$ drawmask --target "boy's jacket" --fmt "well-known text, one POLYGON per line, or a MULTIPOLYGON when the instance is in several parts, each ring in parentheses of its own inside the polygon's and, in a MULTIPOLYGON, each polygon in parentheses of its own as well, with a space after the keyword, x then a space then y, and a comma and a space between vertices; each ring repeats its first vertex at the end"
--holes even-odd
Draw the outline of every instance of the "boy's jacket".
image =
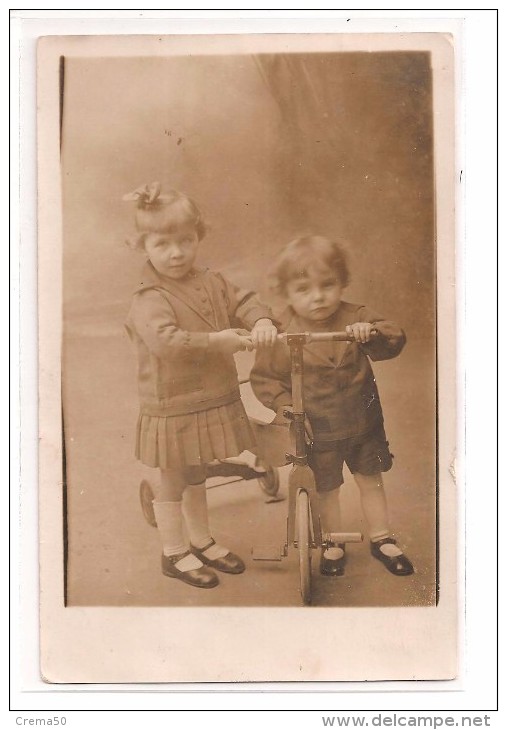
MULTIPOLYGON (((366 433, 384 419, 374 375, 368 359, 375 360, 389 359, 398 355, 407 341, 403 330, 393 322, 386 320, 363 305, 353 304, 342 301, 338 310, 330 321, 326 323, 325 331, 343 331, 347 325, 359 322, 371 322, 380 334, 365 345, 354 342, 310 343, 304 347, 304 388, 305 408, 313 429, 315 440, 322 441, 342 440, 366 433)), ((278 342, 271 351, 257 351, 255 364, 250 377, 252 388, 258 399, 267 407, 275 411, 292 404, 290 351, 286 343, 278 342)), ((302 332, 309 330, 308 322, 301 322, 290 307, 281 317, 281 331, 302 332)))
POLYGON ((219 274, 205 269, 196 269, 183 280, 173 280, 159 275, 148 261, 143 273, 142 281, 135 292, 126 324, 127 331, 138 349, 138 382, 142 414, 156 416, 175 416, 198 412, 234 402, 240 398, 236 367, 233 356, 214 351, 210 346, 209 333, 240 326, 251 329, 257 320, 272 317, 270 310, 261 304, 254 293, 236 287, 219 274))

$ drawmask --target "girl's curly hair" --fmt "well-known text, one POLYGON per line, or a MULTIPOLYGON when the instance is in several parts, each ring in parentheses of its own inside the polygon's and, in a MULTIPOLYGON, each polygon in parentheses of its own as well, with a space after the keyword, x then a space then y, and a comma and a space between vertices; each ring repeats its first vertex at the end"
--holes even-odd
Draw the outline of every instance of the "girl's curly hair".
POLYGON ((169 190, 166 194, 160 195, 160 184, 152 183, 124 196, 124 201, 137 200, 136 217, 136 225, 138 234, 127 239, 127 245, 135 249, 144 249, 146 235, 150 233, 171 233, 181 226, 189 224, 194 226, 199 240, 202 240, 208 231, 208 227, 196 203, 184 193, 174 190, 169 190))

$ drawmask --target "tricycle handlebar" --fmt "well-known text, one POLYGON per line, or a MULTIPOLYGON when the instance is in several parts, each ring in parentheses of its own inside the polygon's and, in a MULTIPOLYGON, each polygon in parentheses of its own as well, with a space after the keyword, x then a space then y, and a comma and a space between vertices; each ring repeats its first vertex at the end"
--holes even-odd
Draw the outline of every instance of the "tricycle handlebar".
MULTIPOLYGON (((307 344, 313 342, 347 341, 351 342, 355 341, 355 336, 344 331, 338 332, 314 332, 292 333, 282 333, 278 334, 278 339, 288 344, 292 341, 298 341, 302 344, 307 344)), ((370 337, 374 338, 378 335, 378 331, 374 329, 370 333, 370 337)))

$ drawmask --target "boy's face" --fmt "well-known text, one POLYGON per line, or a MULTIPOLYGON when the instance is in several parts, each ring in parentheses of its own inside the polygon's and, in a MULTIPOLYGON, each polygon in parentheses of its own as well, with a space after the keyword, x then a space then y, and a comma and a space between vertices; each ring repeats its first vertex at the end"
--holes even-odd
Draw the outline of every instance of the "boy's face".
POLYGON ((193 266, 199 243, 198 236, 194 226, 189 223, 178 227, 175 231, 168 233, 148 233, 145 239, 145 251, 154 268, 162 275, 173 279, 181 279, 189 273, 193 266))
POLYGON ((317 269, 312 267, 302 277, 290 280, 287 284, 286 289, 287 300, 298 316, 311 321, 317 322, 326 320, 336 312, 341 302, 343 287, 335 272, 328 268, 317 269))

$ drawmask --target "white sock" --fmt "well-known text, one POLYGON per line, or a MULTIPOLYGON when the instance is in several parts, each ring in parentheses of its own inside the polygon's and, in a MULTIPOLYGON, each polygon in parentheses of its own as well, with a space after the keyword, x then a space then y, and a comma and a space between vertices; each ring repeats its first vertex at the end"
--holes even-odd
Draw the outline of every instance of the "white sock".
MULTIPOLYGON (((389 536, 389 526, 387 504, 382 478, 380 474, 373 476, 367 476, 359 474, 355 474, 354 476, 360 490, 362 507, 367 522, 369 526, 370 540, 375 543, 389 536)), ((391 543, 386 543, 378 548, 385 555, 391 557, 396 557, 403 554, 402 550, 396 545, 391 543)))
POLYGON ((381 475, 363 475, 355 472, 354 477, 360 491, 360 498, 364 516, 368 526, 370 540, 374 542, 385 538, 390 535, 387 502, 381 475))
MULTIPOLYGON (((319 493, 319 509, 322 529, 323 533, 341 532, 340 488, 319 493)), ((343 557, 344 553, 343 549, 336 546, 326 548, 324 552, 324 557, 331 560, 337 560, 343 557)))
POLYGON ((344 551, 342 548, 334 546, 336 547, 330 547, 325 550, 323 554, 325 558, 332 560, 336 560, 341 559, 344 555, 344 551))
MULTIPOLYGON (((183 500, 182 504, 185 521, 190 538, 191 544, 199 550, 211 542, 212 538, 209 526, 207 500, 205 483, 195 485, 188 485, 183 492, 183 500)), ((203 552, 208 559, 213 560, 225 556, 230 550, 217 544, 213 544, 203 552)))
POLYGON ((391 557, 395 557, 404 554, 397 545, 391 543, 387 543, 379 547, 380 551, 384 554, 391 557))
MULTIPOLYGON (((189 546, 184 536, 183 527, 182 502, 160 502, 154 501, 153 506, 159 534, 162 542, 163 554, 168 557, 180 554, 188 550, 189 546)), ((202 563, 196 556, 189 555, 184 558, 175 564, 179 570, 186 571, 202 567, 202 563)))

